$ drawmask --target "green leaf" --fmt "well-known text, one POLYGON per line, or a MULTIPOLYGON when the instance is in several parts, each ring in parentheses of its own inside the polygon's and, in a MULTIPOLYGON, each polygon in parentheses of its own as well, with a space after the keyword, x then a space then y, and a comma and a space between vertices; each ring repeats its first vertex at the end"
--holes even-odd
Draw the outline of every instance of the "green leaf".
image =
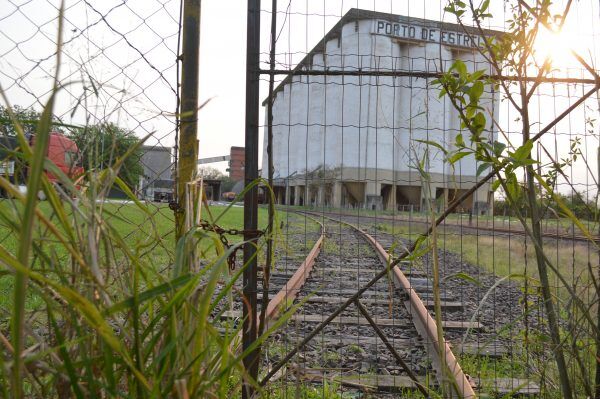
POLYGON ((517 202, 517 200, 520 196, 521 193, 519 185, 515 175, 513 174, 507 179, 506 180, 505 185, 506 183, 507 193, 513 202, 517 202))
POLYGON ((525 143, 515 151, 512 155, 515 161, 523 163, 522 162, 530 155, 533 145, 533 141, 529 140, 525 143))
POLYGON ((456 70, 457 73, 461 79, 466 80, 467 70, 467 68, 465 64, 460 60, 456 60, 453 64, 451 68, 451 70, 456 70))
POLYGON ((470 80, 473 81, 477 81, 484 75, 486 71, 484 70, 478 70, 480 71, 475 71, 472 75, 471 73, 470 80))
POLYGON ((484 91, 484 86, 483 82, 479 81, 476 81, 472 86, 469 91, 469 96, 471 100, 471 102, 475 102, 479 100, 484 91))
POLYGON ((477 109, 476 107, 470 105, 468 106, 467 106, 465 114, 466 118, 470 120, 473 119, 474 116, 477 109))
POLYGON ((505 148, 507 147, 506 144, 496 141, 493 144, 493 151, 494 153, 497 157, 501 155, 505 148))
POLYGON ((458 133, 455 140, 456 142, 456 146, 459 147, 465 147, 466 145, 463 138, 463 135, 459 133, 459 135, 458 133))
POLYGON ((448 161, 450 164, 454 164, 466 156, 472 154, 472 151, 460 151, 453 154, 449 157, 448 156, 448 161))
POLYGON ((490 0, 484 0, 481 5, 478 12, 483 13, 488 9, 490 2, 490 0))
POLYGON ((478 132, 482 131, 485 127, 486 123, 486 119, 483 113, 479 112, 474 116, 473 121, 473 126, 478 132))
POLYGON ((500 187, 501 183, 502 182, 498 179, 494 180, 494 181, 491 186, 491 190, 494 192, 500 187))
POLYGON ((420 235, 415 241, 415 248, 413 252, 405 259, 410 260, 414 260, 418 259, 427 253, 431 250, 432 246, 431 242, 428 240, 426 236, 420 235))
POLYGON ((476 176, 478 177, 486 170, 490 167, 490 164, 486 162, 484 162, 479 165, 477 169, 476 176))
MULTIPOLYGON (((166 283, 165 283, 142 292, 137 295, 138 305, 157 296, 174 290, 187 283, 192 279, 192 275, 188 274, 183 274, 166 283)), ((130 298, 115 304, 109 308, 104 313, 107 315, 111 315, 115 313, 129 308, 134 305, 134 298, 130 296, 130 298)))
POLYGON ((480 281, 479 280, 464 272, 458 272, 447 276, 442 279, 442 282, 444 282, 455 278, 464 280, 475 285, 480 286, 482 285, 480 281))

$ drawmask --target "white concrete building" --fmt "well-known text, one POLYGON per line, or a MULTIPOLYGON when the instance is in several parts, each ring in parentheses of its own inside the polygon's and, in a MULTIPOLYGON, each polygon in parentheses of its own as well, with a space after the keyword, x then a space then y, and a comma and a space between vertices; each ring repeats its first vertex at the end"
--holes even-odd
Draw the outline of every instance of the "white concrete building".
MULTIPOLYGON (((370 209, 420 210, 429 198, 448 201, 475 185, 478 164, 473 156, 464 157, 453 167, 445 161, 442 152, 422 141, 433 141, 451 150, 457 134, 461 133, 458 115, 446 97, 439 98, 440 90, 431 82, 436 78, 426 74, 447 69, 455 59, 463 60, 470 71, 490 68, 474 47, 483 39, 472 29, 467 34, 457 25, 356 9, 352 9, 338 22, 294 70, 326 70, 334 73, 329 75, 290 75, 275 88, 273 111, 273 143, 275 190, 278 203, 298 205, 320 205, 336 207, 364 207, 370 209), (415 166, 423 162, 429 175, 429 181, 424 180, 415 166), (423 72, 422 76, 403 76, 401 72, 423 72)), ((489 185, 483 185, 471 199, 462 204, 462 212, 485 213, 491 210, 492 197, 489 185)), ((498 115, 499 96, 487 86, 481 102, 487 114, 498 115)), ((265 127, 262 174, 267 177, 267 131, 265 127)), ((496 133, 489 118, 489 138, 496 138, 496 133)), ((486 36, 499 33, 486 31, 486 36)))

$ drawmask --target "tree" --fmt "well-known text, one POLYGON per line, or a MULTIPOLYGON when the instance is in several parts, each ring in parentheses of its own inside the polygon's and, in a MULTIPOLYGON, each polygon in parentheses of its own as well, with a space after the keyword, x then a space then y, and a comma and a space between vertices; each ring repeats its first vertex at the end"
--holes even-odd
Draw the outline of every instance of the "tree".
MULTIPOLYGON (((130 148, 138 144, 140 140, 133 131, 128 130, 111 123, 94 125, 72 130, 69 135, 76 143, 82 154, 82 165, 86 170, 107 168, 113 165, 117 159, 123 157, 130 148)), ((118 175, 130 188, 134 188, 139 182, 139 178, 143 173, 143 167, 141 161, 143 152, 141 146, 137 150, 124 160, 123 164, 119 170, 118 175)))
POLYGON ((203 166, 198 169, 198 175, 206 179, 222 180, 225 176, 221 171, 216 168, 208 166, 203 166))
MULTIPOLYGON (((577 142, 572 143, 568 156, 564 159, 557 159, 541 145, 550 166, 544 166, 542 160, 535 156, 534 145, 564 117, 577 107, 576 102, 554 119, 544 118, 541 127, 534 123, 531 99, 541 84, 549 82, 554 70, 551 56, 540 57, 536 50, 535 43, 539 32, 544 29, 559 33, 569 13, 571 1, 562 9, 555 9, 550 1, 532 1, 522 0, 507 4, 511 18, 506 21, 507 31, 501 35, 491 36, 482 29, 490 22, 489 0, 479 2, 450 0, 444 11, 455 15, 465 34, 469 34, 463 23, 472 21, 479 36, 483 38, 481 47, 476 49, 491 66, 491 76, 487 70, 470 71, 465 63, 458 60, 434 83, 441 88, 441 96, 447 96, 460 118, 462 132, 456 136, 455 151, 446 152, 448 162, 452 165, 466 155, 473 154, 479 163, 480 183, 495 179, 492 190, 503 188, 506 203, 518 219, 533 244, 545 317, 562 397, 586 396, 600 399, 600 306, 595 318, 577 293, 579 287, 566 276, 550 255, 542 236, 541 223, 546 210, 553 208, 567 216, 590 241, 593 237, 578 217, 592 209, 580 193, 575 192, 568 201, 556 191, 556 178, 561 177, 575 190, 566 171, 578 157, 577 142), (519 129, 523 140, 519 143, 508 140, 507 144, 489 138, 487 130, 499 121, 489 120, 481 100, 486 84, 500 91, 518 114, 519 129), (589 342, 595 348, 596 372, 594 380, 582 359, 589 355, 589 342), (554 279, 558 279, 570 298, 566 306, 555 293, 554 279), (583 316, 575 321, 567 315, 573 309, 583 316), (594 331, 586 337, 582 331, 594 331), (572 212, 573 207, 577 207, 580 211, 572 212), (524 182, 519 181, 521 176, 525 176, 524 182)), ((579 55, 572 51, 580 63, 598 79, 600 78, 579 55)), ((595 283, 590 287, 596 296, 600 293, 599 286, 595 283)), ((597 86, 587 96, 598 90, 597 86)))
MULTIPOLYGON (((12 113, 22 126, 26 134, 34 134, 37 127, 37 124, 40 118, 40 113, 31 108, 26 108, 16 105, 12 109, 12 113)), ((0 135, 7 136, 16 136, 15 126, 9 114, 7 107, 0 105, 0 135)), ((54 131, 64 132, 60 122, 57 118, 53 118, 54 125, 52 129, 54 131)))
POLYGON ((205 179, 221 180, 221 192, 227 192, 231 191, 236 182, 222 172, 216 168, 208 166, 203 166, 198 169, 198 175, 203 177, 205 179))

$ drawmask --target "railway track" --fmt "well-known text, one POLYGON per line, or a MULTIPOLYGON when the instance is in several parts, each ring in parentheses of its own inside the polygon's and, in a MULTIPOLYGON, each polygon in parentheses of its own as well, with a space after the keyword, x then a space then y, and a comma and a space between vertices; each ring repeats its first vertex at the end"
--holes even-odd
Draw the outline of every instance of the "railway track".
MULTIPOLYGON (((265 345, 263 364, 268 368, 267 379, 276 380, 282 386, 297 386, 306 384, 328 390, 326 382, 339 385, 341 390, 357 393, 370 392, 371 397, 390 397, 406 391, 420 390, 424 395, 431 389, 439 392, 441 384, 456 395, 462 397, 475 397, 478 388, 486 382, 472 380, 463 372, 453 352, 451 342, 438 342, 435 322, 429 311, 433 306, 431 282, 425 272, 404 273, 397 267, 365 291, 364 286, 383 270, 388 262, 386 249, 370 235, 348 223, 321 216, 321 221, 311 220, 320 224, 320 233, 310 233, 313 244, 310 248, 304 243, 306 258, 284 256, 270 276, 269 292, 270 300, 266 320, 274 320, 280 312, 295 303, 299 308, 280 330, 265 345), (344 311, 334 314, 341 304, 352 302, 344 311), (328 321, 318 333, 315 328, 328 321), (362 295, 354 295, 362 289, 362 295)), ((464 307, 458 297, 446 294, 440 298, 444 316, 451 316, 441 322, 443 327, 452 336, 462 336, 465 330, 477 331, 486 329, 482 323, 465 320, 461 317, 464 307)), ((503 379, 493 382, 493 394, 516 393, 522 395, 535 395, 539 389, 527 380, 503 379)), ((479 350, 478 342, 467 342, 460 351, 485 356, 497 356, 497 350, 479 350)), ((301 239, 292 233, 287 240, 293 243, 301 239)), ((231 312, 228 317, 240 317, 239 312, 231 312)))
MULTIPOLYGON (((511 236, 526 236, 526 231, 516 228, 512 229, 498 226, 490 227, 475 224, 475 225, 456 223, 449 221, 440 224, 440 229, 472 235, 478 234, 511 236)), ((357 219, 359 216, 361 220, 382 223, 386 223, 418 225, 423 225, 425 229, 431 225, 431 222, 423 220, 402 218, 386 215, 379 215, 375 216, 362 214, 358 215, 340 211, 330 212, 321 210, 318 212, 326 217, 330 217, 346 219, 357 219)), ((564 234, 556 232, 545 231, 542 235, 544 239, 552 240, 571 241, 586 243, 592 240, 585 235, 570 233, 564 234)), ((600 236, 593 235, 592 239, 599 244, 600 236)))

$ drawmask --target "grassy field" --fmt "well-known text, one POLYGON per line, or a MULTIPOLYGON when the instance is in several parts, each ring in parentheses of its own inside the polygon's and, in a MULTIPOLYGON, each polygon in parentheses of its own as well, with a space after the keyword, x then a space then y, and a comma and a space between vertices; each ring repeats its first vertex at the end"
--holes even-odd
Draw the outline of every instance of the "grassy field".
MULTIPOLYGON (((106 226, 110 225, 122 238, 132 251, 139 253, 143 264, 153 272, 159 273, 169 268, 174 260, 175 240, 173 211, 165 204, 147 204, 147 213, 133 203, 107 202, 99 207, 103 215, 99 218, 106 226)), ((243 208, 238 206, 232 207, 224 212, 228 208, 224 206, 211 206, 203 215, 203 219, 210 220, 210 214, 219 226, 228 229, 232 228, 243 229, 243 208)), ((47 252, 68 264, 69 258, 65 248, 49 237, 46 230, 40 227, 35 231, 40 238, 48 237, 45 241, 47 252)), ((16 254, 18 239, 9 227, 6 220, 0 220, 0 245, 10 253, 16 254)), ((0 312, 10 308, 12 301, 12 280, 8 274, 0 275, 0 312)), ((10 200, 0 200, 0 206, 4 212, 18 213, 20 209, 10 200)), ((267 223, 267 209, 259 208, 259 229, 265 228, 267 223)), ((55 216, 51 214, 48 203, 43 202, 38 205, 40 210, 51 219, 55 216)), ((40 298, 32 297, 28 304, 30 310, 36 309, 40 302, 40 298)), ((229 242, 237 242, 241 240, 241 236, 228 236, 229 242)), ((207 241, 203 241, 203 249, 210 249, 207 241)))

